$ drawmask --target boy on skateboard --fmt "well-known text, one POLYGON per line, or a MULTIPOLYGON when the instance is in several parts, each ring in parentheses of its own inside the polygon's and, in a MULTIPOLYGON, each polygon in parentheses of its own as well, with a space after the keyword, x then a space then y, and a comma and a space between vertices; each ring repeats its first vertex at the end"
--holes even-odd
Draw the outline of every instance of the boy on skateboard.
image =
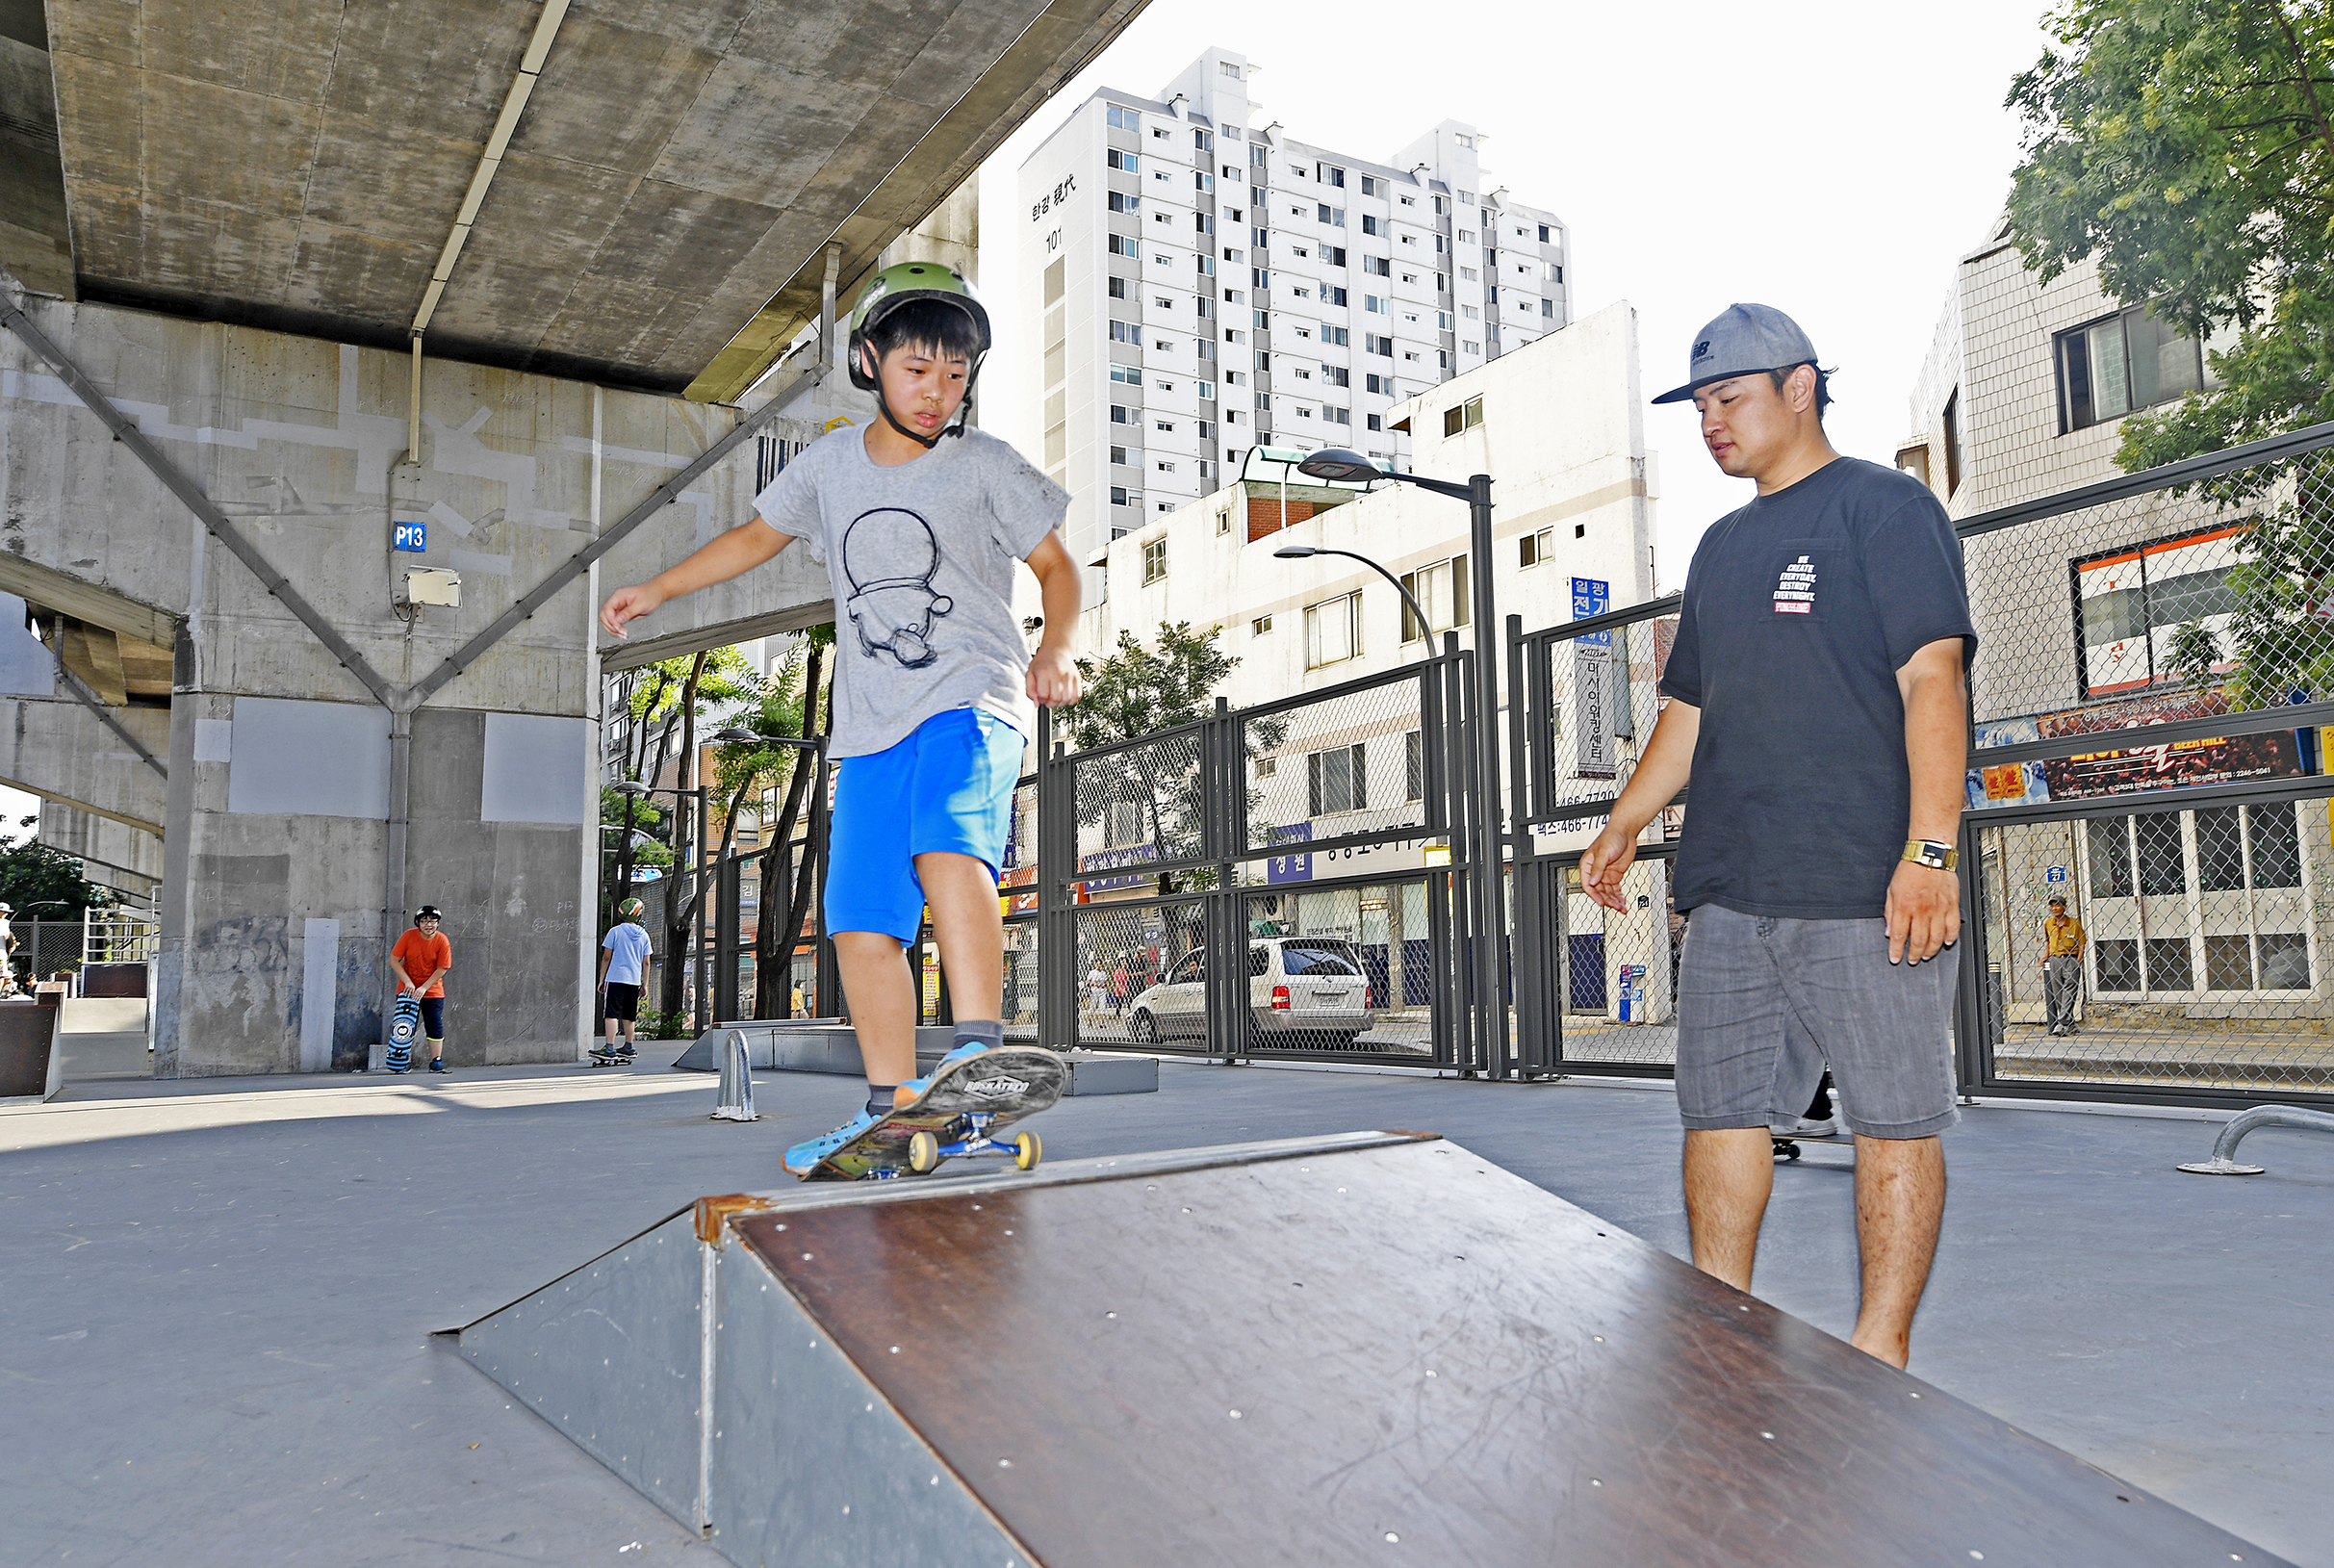
POLYGON ((603 604, 601 622, 613 635, 676 597, 742 575, 800 538, 828 569, 838 612, 832 757, 837 759, 824 909, 869 1083, 864 1111, 835 1131, 789 1149, 785 1169, 804 1176, 893 1111, 915 1104, 934 1080, 913 1080, 916 991, 905 954, 930 906, 958 1022, 944 1070, 1001 1044, 1002 924, 996 887, 1024 745, 1035 728, 1034 705, 1076 702, 1081 682, 1068 650, 1081 598, 1077 569, 1056 531, 1068 497, 1010 447, 960 420, 991 337, 987 315, 962 277, 939 264, 909 263, 885 269, 866 288, 852 316, 847 363, 853 385, 874 393, 881 422, 808 446, 754 501, 758 518, 724 534, 649 582, 619 590, 603 604), (1015 560, 1028 563, 1042 589, 1044 636, 1032 655, 1013 607, 1015 560))
POLYGON ((391 951, 390 963, 399 984, 399 995, 417 998, 430 1055, 427 1070, 435 1074, 447 1071, 443 1059, 444 976, 450 965, 450 942, 441 932, 442 913, 433 905, 423 905, 415 915, 415 926, 399 937, 391 951))
POLYGON ((638 897, 628 897, 618 906, 619 920, 603 940, 598 986, 603 999, 600 1010, 604 1025, 604 1047, 594 1053, 596 1059, 610 1064, 630 1061, 635 1054, 634 1040, 638 1004, 652 940, 640 922, 646 907, 638 897), (617 1035, 619 1022, 623 1027, 623 1043, 619 1049, 617 1035))

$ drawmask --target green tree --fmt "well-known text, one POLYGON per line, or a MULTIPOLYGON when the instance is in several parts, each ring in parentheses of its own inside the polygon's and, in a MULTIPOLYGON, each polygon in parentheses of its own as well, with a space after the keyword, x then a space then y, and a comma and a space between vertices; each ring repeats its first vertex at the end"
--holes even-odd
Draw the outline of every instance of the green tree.
MULTIPOLYGON (((2204 342, 2215 386, 2124 419, 2116 461, 2132 472, 2334 420, 2334 11, 2295 0, 2067 0, 2051 16, 2054 48, 2013 83, 2008 102, 2025 120, 2024 151, 2010 204, 2010 231, 2042 282, 2095 255, 2105 291, 2204 342)), ((2252 508, 2232 574, 2232 695, 2248 707, 2327 691, 2334 659, 2323 612, 2334 569, 2334 525, 2325 502, 2334 468, 2319 455, 2255 467, 2191 487, 2223 508, 2252 508)))
MULTIPOLYGON (((83 861, 32 837, 20 842, 13 835, 0 835, 0 901, 13 905, 17 919, 80 920, 85 910, 107 908, 116 900, 112 890, 86 879, 83 861)), ((21 825, 32 826, 38 818, 28 816, 21 825)), ((19 951, 28 962, 33 958, 28 948, 19 951)))
POLYGON ((2118 462, 2134 470, 2334 418, 2334 16, 2326 6, 2279 0, 2069 0, 2051 15, 2054 48, 2014 82, 2007 102, 2024 119, 2024 150, 2010 203, 2010 228, 2028 264, 2045 283, 2094 254, 2106 293, 2200 339, 2235 326, 2236 340, 2211 356, 2220 388, 2125 421, 2118 462))
MULTIPOLYGON (((1213 715, 1217 690, 1242 661, 1220 648, 1221 626, 1197 631, 1188 622, 1161 623, 1155 648, 1148 648, 1124 630, 1108 656, 1078 660, 1086 690, 1080 701, 1061 710, 1073 744, 1081 752, 1098 750, 1189 725, 1213 715)), ((1184 860, 1199 853, 1205 794, 1200 745, 1195 735, 1188 742, 1128 748, 1079 771, 1078 818, 1083 825, 1100 821, 1116 811, 1130 812, 1161 861, 1184 860)), ((1271 750, 1286 735, 1285 720, 1263 720, 1246 725, 1247 751, 1271 750)), ((1205 868, 1181 875, 1187 890, 1214 886, 1214 871, 1205 868)), ((1163 873, 1158 880, 1161 893, 1176 891, 1176 876, 1163 873)))

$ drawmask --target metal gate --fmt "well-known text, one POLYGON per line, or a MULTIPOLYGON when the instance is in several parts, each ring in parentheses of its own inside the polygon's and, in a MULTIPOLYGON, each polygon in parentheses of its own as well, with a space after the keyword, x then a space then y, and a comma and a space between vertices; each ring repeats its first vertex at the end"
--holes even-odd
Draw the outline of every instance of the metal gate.
POLYGON ((1151 1050, 1235 1061, 1282 1057, 1498 1071, 1505 1010, 1486 1007, 1469 977, 1471 844, 1465 715, 1472 657, 1447 637, 1442 655, 1292 698, 1236 710, 1219 702, 1210 719, 1085 752, 1055 743, 1039 772, 1039 941, 1052 957, 1040 980, 1042 1034, 1048 1042, 1151 1050))

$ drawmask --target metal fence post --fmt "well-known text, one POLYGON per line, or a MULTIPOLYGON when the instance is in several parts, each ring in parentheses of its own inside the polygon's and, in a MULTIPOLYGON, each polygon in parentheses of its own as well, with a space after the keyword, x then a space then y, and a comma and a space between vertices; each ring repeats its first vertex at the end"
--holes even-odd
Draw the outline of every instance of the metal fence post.
POLYGON ((1231 714, 1226 697, 1217 696, 1213 722, 1203 731, 1202 780, 1203 799, 1210 797, 1223 809, 1202 811, 1202 855, 1215 861, 1213 883, 1202 903, 1202 928, 1211 955, 1206 963, 1203 993, 1206 1001, 1208 1037, 1211 1047, 1219 1046, 1227 1066, 1244 1054, 1249 1021, 1246 975, 1247 934, 1240 891, 1234 882, 1233 840, 1242 791, 1235 756, 1240 720, 1231 714))
POLYGON ((1547 983, 1549 957, 1546 867, 1538 858, 1527 807, 1532 733, 1526 702, 1526 686, 1521 616, 1506 617, 1509 721, 1509 791, 1515 911, 1515 925, 1510 961, 1510 980, 1515 995, 1517 1070, 1527 1077, 1552 1069, 1560 1051, 1560 1010, 1551 1007, 1547 983))
POLYGON ((1037 879, 1039 889, 1039 1032, 1040 1043, 1056 1049, 1073 1047, 1077 1041, 1076 995, 1064 986, 1076 982, 1074 913, 1067 903, 1067 878, 1074 836, 1065 841, 1059 820, 1065 811, 1075 811, 1069 797, 1073 778, 1063 758, 1063 743, 1053 738, 1050 708, 1040 708, 1038 786, 1037 879))

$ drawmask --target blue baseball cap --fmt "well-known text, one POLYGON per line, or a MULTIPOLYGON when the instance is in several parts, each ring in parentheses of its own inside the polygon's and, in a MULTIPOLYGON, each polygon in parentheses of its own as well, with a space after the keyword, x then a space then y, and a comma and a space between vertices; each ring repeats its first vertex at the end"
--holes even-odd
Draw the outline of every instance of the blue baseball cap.
POLYGON ((1784 312, 1760 304, 1734 303, 1697 333, 1689 362, 1689 381, 1652 399, 1656 404, 1687 400, 1698 388, 1750 373, 1790 368, 1817 361, 1816 349, 1805 332, 1784 312))

